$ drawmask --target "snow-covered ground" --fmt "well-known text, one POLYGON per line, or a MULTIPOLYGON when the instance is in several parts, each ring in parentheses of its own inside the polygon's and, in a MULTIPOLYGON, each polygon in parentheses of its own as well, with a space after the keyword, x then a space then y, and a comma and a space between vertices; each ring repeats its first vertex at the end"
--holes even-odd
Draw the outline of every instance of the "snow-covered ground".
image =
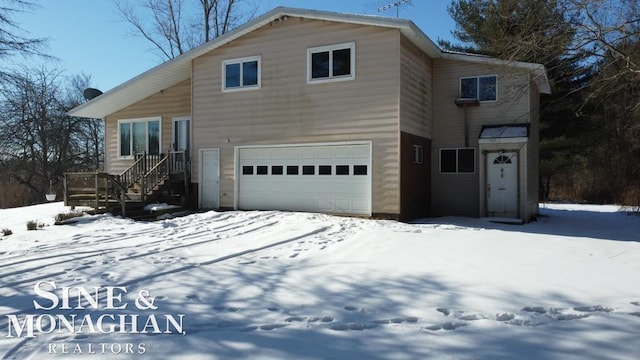
POLYGON ((17 209, 0 210, 0 229, 12 229, 13 235, 0 237, 0 359, 241 359, 638 359, 640 355, 640 217, 621 212, 614 206, 544 205, 540 221, 524 225, 500 225, 483 219, 436 218, 413 224, 340 217, 306 213, 264 212, 209 212, 145 224, 105 215, 83 217, 73 224, 55 226, 53 216, 66 210, 61 202, 17 209), (25 222, 35 220, 48 225, 36 231, 27 231, 25 222), (77 287, 87 290, 80 309, 76 308, 77 287), (76 317, 73 332, 61 322, 76 317), (71 302, 65 306, 64 286, 70 288, 71 302), (27 337, 27 323, 34 324, 34 337, 27 337), (111 300, 105 287, 111 287, 111 300))

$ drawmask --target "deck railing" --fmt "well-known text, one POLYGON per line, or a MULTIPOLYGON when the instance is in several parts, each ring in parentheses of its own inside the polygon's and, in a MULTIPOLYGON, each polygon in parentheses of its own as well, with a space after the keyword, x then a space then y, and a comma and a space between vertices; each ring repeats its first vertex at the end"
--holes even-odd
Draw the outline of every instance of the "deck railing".
POLYGON ((166 179, 167 179, 170 173, 170 166, 169 157, 165 157, 152 168, 140 179, 141 191, 141 200, 145 203, 147 196, 153 193, 153 190, 159 185, 166 179))
POLYGON ((117 177, 118 181, 127 188, 140 181, 143 176, 146 175, 149 170, 157 165, 164 157, 162 154, 151 154, 141 153, 134 156, 135 161, 132 165, 117 177))
POLYGON ((113 175, 98 172, 92 173, 66 173, 64 179, 64 196, 65 204, 72 206, 80 205, 94 207, 96 211, 102 208, 108 209, 116 203, 121 206, 123 214, 125 215, 128 189, 132 188, 137 182, 140 186, 140 201, 146 202, 158 187, 173 174, 181 174, 184 181, 186 195, 189 190, 189 179, 188 174, 190 170, 188 155, 187 151, 171 151, 168 155, 158 154, 142 154, 136 155, 134 163, 119 175, 113 175))
POLYGON ((74 206, 86 206, 93 207, 97 212, 101 209, 109 209, 116 204, 120 206, 124 215, 126 211, 126 188, 112 175, 95 171, 94 173, 66 173, 63 179, 65 205, 74 206))

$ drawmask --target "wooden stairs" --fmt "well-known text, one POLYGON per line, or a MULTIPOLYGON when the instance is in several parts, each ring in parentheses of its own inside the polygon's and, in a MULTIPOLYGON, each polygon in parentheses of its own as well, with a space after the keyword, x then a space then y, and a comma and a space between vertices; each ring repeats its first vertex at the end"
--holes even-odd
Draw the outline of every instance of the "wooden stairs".
POLYGON ((173 151, 166 155, 156 155, 142 154, 136 155, 134 163, 121 174, 115 175, 100 172, 86 173, 65 173, 64 178, 64 199, 66 207, 85 206, 93 208, 95 213, 104 213, 108 212, 139 220, 151 220, 156 216, 143 209, 148 204, 154 202, 164 202, 180 206, 189 196, 190 182, 188 156, 186 151, 173 151))

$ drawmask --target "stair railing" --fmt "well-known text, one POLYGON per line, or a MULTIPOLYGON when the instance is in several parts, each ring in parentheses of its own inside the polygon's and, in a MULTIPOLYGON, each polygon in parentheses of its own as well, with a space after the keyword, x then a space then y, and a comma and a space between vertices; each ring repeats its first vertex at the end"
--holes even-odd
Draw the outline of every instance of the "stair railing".
POLYGON ((141 190, 141 199, 144 203, 148 195, 150 195, 154 189, 169 177, 170 171, 170 156, 165 156, 150 169, 147 173, 142 176, 140 180, 141 190))
POLYGON ((156 166, 165 157, 161 154, 153 154, 141 153, 134 156, 135 160, 133 164, 117 177, 118 181, 127 188, 131 187, 134 184, 139 181, 148 173, 150 169, 156 166))

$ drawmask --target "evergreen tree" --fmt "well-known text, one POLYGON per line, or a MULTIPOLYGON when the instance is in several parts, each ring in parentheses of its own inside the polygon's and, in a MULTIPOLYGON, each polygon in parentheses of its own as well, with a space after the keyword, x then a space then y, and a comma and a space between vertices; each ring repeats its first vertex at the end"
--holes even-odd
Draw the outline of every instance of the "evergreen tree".
POLYGON ((460 43, 442 41, 438 42, 445 50, 478 53, 512 61, 523 61, 543 64, 547 70, 552 93, 541 97, 540 119, 541 125, 541 193, 546 199, 549 195, 553 177, 568 170, 581 151, 579 138, 584 132, 584 121, 576 110, 581 104, 580 91, 584 86, 587 78, 586 69, 581 66, 582 52, 572 51, 576 32, 575 24, 577 15, 563 0, 520 1, 516 0, 453 0, 448 9, 456 24, 456 28, 452 33, 460 43))

